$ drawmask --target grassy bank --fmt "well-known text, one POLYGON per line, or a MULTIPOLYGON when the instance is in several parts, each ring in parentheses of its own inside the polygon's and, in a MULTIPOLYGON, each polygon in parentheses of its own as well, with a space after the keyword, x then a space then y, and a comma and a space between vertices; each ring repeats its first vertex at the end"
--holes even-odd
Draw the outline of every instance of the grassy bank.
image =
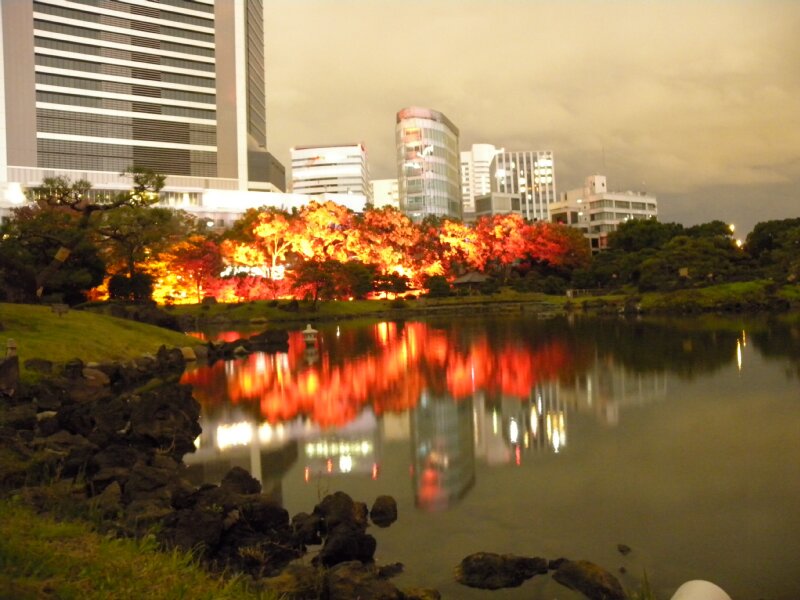
POLYGON ((3 355, 8 338, 16 342, 22 370, 25 359, 40 358, 62 363, 75 357, 88 361, 122 360, 157 351, 161 345, 175 347, 198 344, 198 340, 180 333, 141 323, 72 309, 60 316, 52 312, 50 308, 45 306, 0 303, 0 323, 4 329, 0 333, 3 355))
POLYGON ((175 599, 179 598, 232 599, 272 599, 277 596, 251 591, 242 579, 225 580, 208 574, 187 553, 158 551, 152 539, 135 540, 110 538, 93 531, 88 524, 74 521, 58 521, 51 517, 37 514, 31 509, 11 500, 0 501, 0 598, 31 599, 47 598, 114 599, 175 599))
POLYGON ((525 304, 534 305, 544 311, 561 310, 567 298, 559 296, 549 296, 537 293, 522 293, 504 288, 500 293, 489 295, 474 295, 398 300, 363 300, 318 302, 316 308, 310 300, 293 303, 287 300, 273 301, 256 301, 242 304, 178 305, 168 309, 173 315, 195 318, 201 323, 223 322, 240 323, 262 320, 268 322, 298 322, 332 320, 365 317, 381 317, 398 318, 424 315, 429 313, 498 307, 505 305, 525 304))

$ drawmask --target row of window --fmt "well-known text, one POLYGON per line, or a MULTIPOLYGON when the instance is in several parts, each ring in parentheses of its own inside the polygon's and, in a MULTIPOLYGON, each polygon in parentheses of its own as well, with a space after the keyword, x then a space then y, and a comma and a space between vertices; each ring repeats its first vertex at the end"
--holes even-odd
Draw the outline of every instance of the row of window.
POLYGON ((162 148, 151 148, 59 140, 39 139, 37 143, 38 168, 87 170, 120 172, 134 164, 154 169, 159 172, 180 175, 207 177, 217 177, 216 153, 162 148))
MULTIPOLYGON (((43 15, 49 15, 89 23, 93 23, 135 31, 145 31, 171 37, 189 39, 214 44, 214 34, 177 28, 153 23, 138 21, 134 19, 92 13, 88 7, 86 11, 67 8, 34 2, 34 12, 43 15)), ((93 31, 89 28, 76 28, 71 28, 78 31, 93 31)), ((36 19, 37 23, 47 22, 44 19, 36 19)), ((209 24, 213 29, 213 23, 209 24)))

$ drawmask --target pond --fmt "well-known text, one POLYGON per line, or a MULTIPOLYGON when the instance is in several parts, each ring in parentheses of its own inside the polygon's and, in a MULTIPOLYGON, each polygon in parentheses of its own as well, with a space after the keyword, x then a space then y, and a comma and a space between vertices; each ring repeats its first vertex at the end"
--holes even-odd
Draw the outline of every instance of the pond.
MULTIPOLYGON (((606 319, 521 316, 320 324, 317 344, 306 348, 300 329, 290 332, 289 353, 258 354, 189 371, 184 375, 202 406, 202 433, 196 453, 185 458, 196 481, 217 482, 233 466, 246 467, 291 514, 310 510, 325 494, 340 490, 369 505, 378 495, 389 494, 398 501, 399 519, 390 529, 369 528, 378 541, 377 562, 403 562, 406 571, 394 580, 398 586, 436 587, 447 598, 575 598, 548 577, 537 577, 514 589, 489 592, 464 588, 453 581, 453 569, 465 555, 479 551, 591 560, 615 573, 628 589, 637 589, 645 572, 659 598, 668 598, 683 581, 707 578, 736 598, 793 599, 800 597, 800 322, 789 318, 606 319), (633 549, 622 556, 617 544, 633 549)), ((233 339, 249 332, 223 332, 216 337, 233 339)))

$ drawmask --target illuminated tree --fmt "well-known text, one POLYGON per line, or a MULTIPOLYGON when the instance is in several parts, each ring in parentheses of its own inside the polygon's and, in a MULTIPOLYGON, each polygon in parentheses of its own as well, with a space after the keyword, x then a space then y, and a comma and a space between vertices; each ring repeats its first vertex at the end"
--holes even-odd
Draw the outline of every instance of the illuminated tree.
POLYGON ((299 212, 299 217, 303 228, 292 237, 292 249, 306 259, 314 259, 319 261, 331 259, 343 262, 358 254, 359 246, 358 237, 358 231, 355 227, 353 212, 345 207, 330 201, 322 202, 312 201, 299 212))
POLYGON ((358 223, 360 233, 358 258, 363 262, 375 265, 382 275, 395 274, 402 276, 408 276, 414 273, 412 255, 421 238, 421 232, 406 215, 392 207, 385 207, 378 209, 371 209, 366 211, 358 223))
POLYGON ((215 241, 198 233, 175 245, 164 256, 170 265, 170 272, 179 280, 183 280, 193 288, 195 300, 199 303, 207 292, 213 289, 223 267, 219 246, 215 241))
POLYGON ((531 228, 519 214, 506 214, 480 218, 475 227, 476 247, 476 252, 480 257, 481 270, 493 271, 503 283, 507 281, 511 271, 511 266, 525 256, 530 250, 532 233, 531 228))

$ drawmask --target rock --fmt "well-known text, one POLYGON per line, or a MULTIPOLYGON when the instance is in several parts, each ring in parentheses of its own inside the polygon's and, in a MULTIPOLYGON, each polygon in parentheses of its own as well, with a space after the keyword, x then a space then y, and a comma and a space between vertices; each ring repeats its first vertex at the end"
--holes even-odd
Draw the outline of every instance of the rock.
MULTIPOLYGON (((195 356, 197 361, 207 361, 209 357, 209 351, 208 347, 203 345, 204 346, 199 346, 193 347, 193 352, 195 356)), ((191 360, 187 358, 186 361, 191 360)))
POLYGON ((82 371, 82 377, 86 380, 86 384, 96 387, 100 387, 109 386, 111 382, 109 376, 101 370, 94 368, 85 367, 82 371))
POLYGON ((114 481, 104 489, 101 494, 93 498, 92 503, 92 507, 99 512, 103 518, 107 518, 114 517, 122 511, 122 506, 121 502, 122 496, 122 490, 120 484, 114 481))
POLYGON ((632 550, 630 547, 625 544, 617 544, 617 549, 623 556, 627 556, 632 550))
POLYGON ((62 430, 46 438, 36 438, 32 444, 34 449, 43 450, 51 454, 53 458, 58 460, 61 466, 61 477, 71 477, 84 470, 93 456, 97 452, 98 448, 83 436, 62 430))
POLYGON ((82 377, 83 367, 84 369, 84 364, 82 360, 76 358, 68 361, 63 365, 62 371, 63 375, 69 379, 78 379, 82 377))
POLYGON ((480 552, 468 556, 462 560, 456 569, 456 580, 463 585, 484 589, 496 589, 520 586, 523 582, 537 574, 545 574, 548 570, 548 564, 546 559, 536 557, 530 558, 507 554, 503 555, 480 552))
POLYGON ((28 371, 29 371, 47 375, 52 374, 54 365, 52 361, 38 358, 27 359, 23 364, 28 371))
POLYGON ((177 479, 176 470, 172 470, 154 467, 138 461, 130 471, 124 487, 124 497, 126 503, 156 497, 161 498, 166 497, 171 501, 171 491, 168 487, 177 479))
POLYGON ((553 579, 571 589, 577 590, 585 595, 591 600, 625 600, 626 596, 620 583, 615 576, 595 564, 588 561, 578 561, 564 560, 558 567, 553 575, 553 579))
POLYGON ((163 522, 163 527, 160 537, 175 546, 187 551, 198 549, 207 555, 211 555, 218 545, 224 530, 225 512, 218 510, 197 508, 181 510, 167 515, 163 522))
POLYGON ((131 399, 130 435, 169 454, 179 461, 185 453, 195 451, 194 441, 202 431, 199 425, 200 406, 192 396, 190 387, 177 385, 151 390, 131 399))
POLYGON ((36 414, 36 432, 39 437, 47 437, 56 433, 60 428, 57 411, 43 411, 36 414))
POLYGON ((185 346, 180 348, 183 358, 187 362, 192 362, 197 360, 197 356, 193 347, 185 346))
POLYGON ((322 516, 318 514, 310 515, 306 513, 299 513, 292 518, 291 523, 295 538, 300 544, 307 545, 315 545, 322 544, 322 539, 320 535, 320 528, 323 522, 322 516))
POLYGON ((277 597, 295 600, 316 600, 321 597, 321 593, 324 583, 324 573, 318 569, 309 565, 291 564, 282 571, 279 575, 262 579, 265 588, 274 593, 277 597))
POLYGON ((336 492, 325 497, 314 509, 314 513, 322 516, 323 520, 323 533, 334 529, 341 524, 350 524, 366 528, 366 520, 361 513, 362 512, 350 496, 343 492, 336 492))
POLYGON ((372 562, 377 545, 376 539, 359 528, 345 525, 339 525, 334 530, 329 532, 319 553, 312 562, 321 564, 328 567, 344 562, 356 560, 363 562, 372 562))
POLYGON ((340 563, 328 571, 326 578, 327 596, 328 600, 351 600, 359 598, 374 600, 402 600, 403 595, 394 585, 385 580, 379 579, 376 575, 374 567, 367 566, 355 561, 340 563))
POLYGON ((23 429, 33 430, 37 423, 37 416, 35 407, 32 404, 28 403, 15 406, 6 407, 0 414, 0 419, 2 419, 2 424, 10 428, 18 430, 23 429))
POLYGON ((261 484, 258 480, 251 476, 249 472, 238 466, 231 469, 224 477, 220 485, 224 489, 231 492, 239 494, 259 494, 262 490, 261 484))
POLYGON ((377 497, 369 513, 371 521, 379 527, 388 527, 397 520, 397 505, 395 499, 390 496, 382 495, 377 497))

